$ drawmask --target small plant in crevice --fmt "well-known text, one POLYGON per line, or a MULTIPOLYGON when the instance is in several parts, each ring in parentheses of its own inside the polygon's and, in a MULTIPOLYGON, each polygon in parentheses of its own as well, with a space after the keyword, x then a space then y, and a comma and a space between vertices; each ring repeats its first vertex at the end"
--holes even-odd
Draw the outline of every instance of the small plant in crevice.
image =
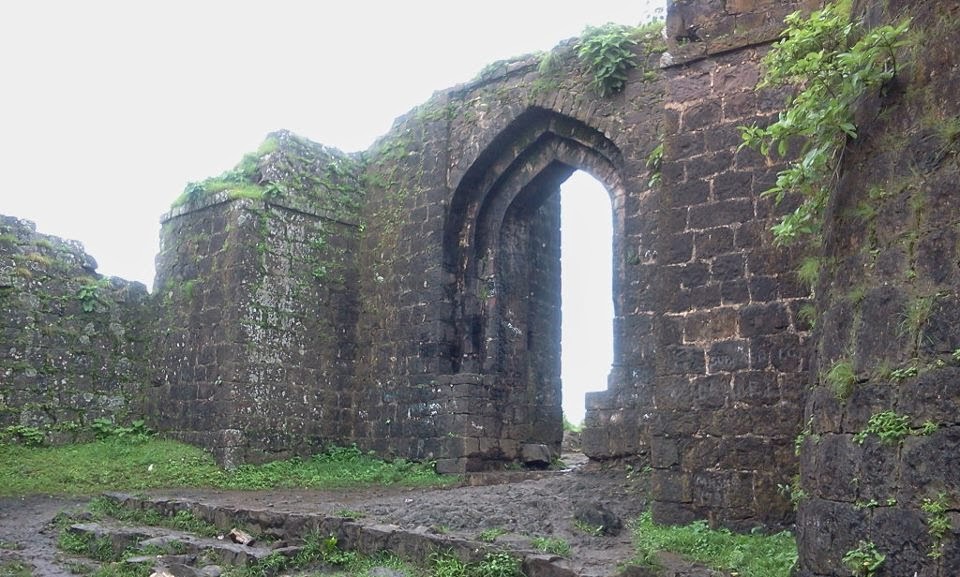
POLYGON ((797 314, 797 318, 812 329, 816 328, 817 314, 816 305, 812 303, 805 303, 799 307, 797 314))
POLYGON ((818 257, 812 256, 808 256, 803 258, 796 272, 798 280, 812 292, 819 280, 821 267, 821 261, 818 257))
POLYGON ((100 292, 104 285, 101 282, 90 280, 78 288, 76 295, 77 300, 81 303, 81 308, 83 312, 88 313, 94 312, 97 304, 101 302, 101 297, 100 292))
POLYGON ((842 559, 844 566, 851 571, 854 577, 873 577, 885 561, 886 555, 880 552, 872 542, 860 540, 856 548, 850 550, 845 553, 842 559))
POLYGON ((438 551, 431 554, 429 561, 430 561, 431 572, 434 577, 466 577, 466 564, 449 552, 440 552, 438 551))
POLYGON ((858 381, 852 362, 844 359, 838 361, 831 366, 823 376, 824 380, 831 388, 838 399, 845 400, 852 394, 853 388, 858 381))
POLYGON ((895 26, 885 25, 867 31, 861 21, 850 21, 850 2, 835 2, 805 17, 798 11, 784 19, 787 27, 780 40, 763 59, 765 74, 758 87, 800 86, 777 121, 766 127, 757 126, 741 127, 742 145, 759 150, 764 155, 786 156, 793 142, 800 143, 799 157, 780 173, 774 186, 763 193, 779 202, 788 194, 800 194, 801 204, 772 228, 777 243, 788 243, 805 236, 818 234, 830 191, 837 178, 846 141, 857 136, 854 114, 857 103, 864 94, 881 87, 897 74, 896 49, 907 44, 901 39, 908 30, 909 19, 895 26))
POLYGON ((928 532, 931 538, 931 546, 928 554, 929 558, 938 559, 943 556, 943 540, 952 527, 950 519, 947 514, 948 510, 948 502, 944 493, 939 493, 935 499, 925 498, 921 504, 921 509, 927 516, 926 521, 928 528, 928 532))
POLYGON ((866 297, 867 291, 866 286, 860 284, 855 286, 849 290, 846 296, 847 300, 854 306, 861 304, 866 297))
POLYGON ((112 438, 122 439, 137 442, 143 442, 149 439, 154 435, 154 431, 147 427, 144 420, 140 419, 135 420, 128 426, 117 425, 111 418, 100 417, 93 420, 90 426, 96 439, 101 440, 112 438))
POLYGON ((868 436, 872 434, 880 439, 880 441, 887 443, 895 443, 900 441, 911 433, 910 421, 910 417, 905 415, 901 415, 893 411, 883 411, 872 415, 868 421, 867 426, 861 431, 854 435, 853 440, 859 444, 862 444, 868 436))
POLYGON ((909 300, 902 314, 898 329, 900 337, 910 338, 915 344, 919 345, 921 338, 921 330, 931 316, 937 298, 941 296, 941 292, 936 294, 921 296, 915 296, 909 300))
POLYGON ((467 575, 470 577, 522 577, 523 573, 521 569, 521 560, 505 552, 494 552, 486 555, 482 561, 472 564, 467 564, 467 575))
POLYGON ((646 167, 650 170, 651 176, 648 182, 648 187, 653 188, 660 184, 662 181, 662 167, 664 148, 662 140, 649 154, 646 161, 646 167))
POLYGON ((359 511, 343 508, 345 509, 340 509, 335 512, 335 515, 342 518, 356 520, 365 517, 365 514, 359 511))
POLYGON ((563 64, 561 55, 555 51, 549 51, 542 54, 540 57, 538 65, 538 72, 543 77, 555 77, 562 70, 563 64))
POLYGON ((777 492, 790 501, 795 511, 800 503, 807 499, 808 495, 801 486, 799 475, 795 475, 789 484, 784 483, 780 484, 777 484, 777 492))
POLYGON ((0 577, 33 577, 33 572, 29 566, 19 561, 13 560, 4 560, 0 557, 0 577))
POLYGON ((505 552, 498 552, 488 553, 481 561, 465 563, 448 551, 437 551, 430 555, 430 576, 435 577, 522 577, 521 560, 505 552))
POLYGON ((922 436, 929 436, 936 432, 940 428, 940 424, 929 420, 925 420, 916 432, 917 435, 922 436))
POLYGON ((815 442, 819 442, 820 436, 817 434, 813 433, 813 426, 814 418, 812 415, 808 420, 804 427, 796 437, 794 441, 794 452, 796 456, 800 456, 804 442, 808 437, 813 439, 815 442))

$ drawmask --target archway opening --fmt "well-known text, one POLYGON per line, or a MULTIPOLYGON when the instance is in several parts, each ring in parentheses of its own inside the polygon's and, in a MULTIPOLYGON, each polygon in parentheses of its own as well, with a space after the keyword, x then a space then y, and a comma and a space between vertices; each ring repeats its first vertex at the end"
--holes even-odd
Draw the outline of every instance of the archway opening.
POLYGON ((587 392, 606 390, 608 377, 613 361, 613 330, 614 306, 613 301, 612 212, 610 196, 601 183, 584 171, 577 171, 561 185, 561 288, 562 294, 561 357, 562 405, 565 419, 575 426, 582 424, 585 413, 585 396, 587 392))

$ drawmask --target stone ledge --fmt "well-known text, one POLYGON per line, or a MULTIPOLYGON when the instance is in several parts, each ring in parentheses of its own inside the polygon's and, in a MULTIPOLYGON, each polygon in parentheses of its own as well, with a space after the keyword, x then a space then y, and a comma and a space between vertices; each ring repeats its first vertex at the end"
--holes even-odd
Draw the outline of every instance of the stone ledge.
POLYGON ((779 38, 783 29, 783 23, 770 24, 744 32, 727 35, 699 42, 694 42, 673 48, 663 54, 660 65, 664 69, 680 66, 708 58, 713 56, 774 42, 779 38))

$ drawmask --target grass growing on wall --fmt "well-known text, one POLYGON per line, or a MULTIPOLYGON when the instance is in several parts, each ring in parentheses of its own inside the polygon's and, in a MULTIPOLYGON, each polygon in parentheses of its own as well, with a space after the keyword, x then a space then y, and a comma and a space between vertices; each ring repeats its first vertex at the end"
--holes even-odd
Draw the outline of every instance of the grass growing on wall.
POLYGON ((795 537, 787 531, 771 535, 755 533, 747 534, 737 534, 724 529, 710 529, 705 521, 698 521, 686 526, 664 526, 655 524, 649 511, 640 516, 633 528, 639 562, 656 565, 656 551, 670 551, 718 570, 744 577, 788 577, 797 559, 797 549, 795 537))
POLYGON ((35 494, 87 495, 109 490, 124 491, 185 487, 237 489, 310 488, 314 489, 389 485, 420 486, 442 485, 456 482, 456 478, 437 475, 430 466, 401 460, 386 462, 351 447, 336 447, 308 459, 293 459, 258 465, 243 466, 233 471, 226 471, 218 467, 211 456, 203 450, 170 440, 152 439, 140 442, 111 438, 90 443, 53 447, 31 447, 19 445, 0 445, 0 496, 35 494))

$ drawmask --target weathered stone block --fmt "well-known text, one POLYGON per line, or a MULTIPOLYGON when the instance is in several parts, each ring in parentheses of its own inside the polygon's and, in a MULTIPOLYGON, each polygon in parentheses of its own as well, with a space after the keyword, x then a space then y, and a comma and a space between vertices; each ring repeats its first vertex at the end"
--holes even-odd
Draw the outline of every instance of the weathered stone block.
POLYGON ((658 501, 665 502, 688 503, 692 501, 692 494, 690 480, 688 476, 676 471, 660 469, 656 469, 651 472, 651 489, 658 497, 658 501))
POLYGON ((705 374, 705 357, 703 348, 695 346, 685 346, 673 345, 665 348, 661 353, 662 360, 659 364, 662 375, 685 374, 705 374))
POLYGON ((784 306, 779 303, 770 303, 768 304, 751 304, 740 309, 740 335, 744 337, 773 334, 781 332, 789 326, 789 317, 784 306))
POLYGON ((735 336, 737 331, 737 311, 731 308, 725 308, 693 313, 683 318, 684 333, 684 341, 690 343, 704 341, 711 341, 729 338, 735 336))
POLYGON ((710 373, 723 372, 732 372, 747 369, 750 363, 749 353, 750 351, 749 341, 739 339, 715 342, 707 349, 707 370, 710 373))

